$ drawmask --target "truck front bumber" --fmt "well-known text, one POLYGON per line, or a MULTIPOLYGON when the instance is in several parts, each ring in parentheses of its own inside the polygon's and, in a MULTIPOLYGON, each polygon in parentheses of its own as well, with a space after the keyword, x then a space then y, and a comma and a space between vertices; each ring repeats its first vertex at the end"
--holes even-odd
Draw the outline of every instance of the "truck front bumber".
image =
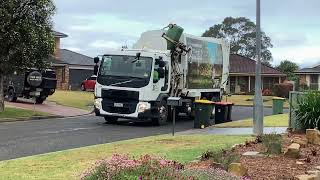
POLYGON ((95 113, 97 116, 110 117, 116 117, 121 118, 132 119, 138 121, 144 121, 151 118, 158 118, 159 116, 159 114, 154 106, 151 105, 153 104, 146 102, 138 102, 133 113, 125 114, 127 113, 111 113, 104 110, 102 100, 103 102, 103 98, 96 98, 94 104, 94 109, 95 113))

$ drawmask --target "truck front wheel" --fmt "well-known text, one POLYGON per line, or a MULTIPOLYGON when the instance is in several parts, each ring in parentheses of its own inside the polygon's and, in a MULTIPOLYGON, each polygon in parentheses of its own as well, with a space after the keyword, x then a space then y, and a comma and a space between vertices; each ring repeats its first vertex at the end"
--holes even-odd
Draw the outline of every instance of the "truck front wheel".
POLYGON ((159 117, 157 118, 152 119, 152 124, 155 125, 159 126, 162 125, 166 124, 168 119, 168 109, 167 102, 164 100, 162 100, 159 105, 158 108, 159 113, 159 117))
POLYGON ((116 124, 118 120, 118 118, 116 117, 109 117, 108 116, 104 117, 104 118, 106 122, 107 123, 112 124, 116 124))

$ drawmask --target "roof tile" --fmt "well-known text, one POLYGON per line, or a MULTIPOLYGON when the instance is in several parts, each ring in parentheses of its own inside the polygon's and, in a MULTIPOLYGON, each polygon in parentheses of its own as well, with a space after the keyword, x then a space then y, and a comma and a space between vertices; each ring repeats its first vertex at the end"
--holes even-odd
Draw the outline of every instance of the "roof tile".
MULTIPOLYGON (((238 73, 249 74, 253 74, 255 73, 256 61, 249 58, 247 58, 243 56, 235 54, 231 54, 230 57, 230 73, 238 73)), ((262 64, 261 67, 261 73, 264 74, 274 74, 285 75, 273 67, 271 67, 267 66, 262 64)))

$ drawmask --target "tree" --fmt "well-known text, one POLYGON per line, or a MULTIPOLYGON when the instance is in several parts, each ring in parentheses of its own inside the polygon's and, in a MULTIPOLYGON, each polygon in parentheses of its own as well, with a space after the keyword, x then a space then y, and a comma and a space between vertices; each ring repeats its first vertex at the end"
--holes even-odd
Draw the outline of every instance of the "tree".
POLYGON ((299 69, 299 66, 295 63, 288 60, 285 60, 280 62, 280 66, 279 64, 276 68, 283 73, 287 75, 288 80, 295 81, 297 80, 297 76, 293 73, 299 69))
MULTIPOLYGON (((255 59, 256 53, 256 27, 255 23, 244 17, 232 18, 234 17, 227 17, 221 24, 217 24, 205 31, 202 36, 205 37, 226 38, 230 43, 231 47, 230 48, 230 54, 238 54, 250 58, 255 59)), ((271 43, 271 38, 267 36, 264 32, 261 32, 262 39, 261 50, 262 63, 269 64, 270 61, 272 61, 272 54, 268 48, 272 48, 273 46, 271 43)))
POLYGON ((45 68, 47 65, 46 61, 51 54, 53 54, 54 46, 54 39, 52 31, 52 23, 51 18, 55 11, 55 6, 51 0, 1 0, 0 7, 0 82, 0 112, 4 111, 4 78, 16 71, 18 72, 30 67, 41 68, 45 68))

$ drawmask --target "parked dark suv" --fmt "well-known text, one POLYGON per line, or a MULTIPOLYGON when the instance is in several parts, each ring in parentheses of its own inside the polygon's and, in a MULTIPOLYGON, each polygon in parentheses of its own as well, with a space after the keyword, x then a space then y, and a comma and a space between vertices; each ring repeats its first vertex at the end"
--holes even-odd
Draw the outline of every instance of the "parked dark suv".
POLYGON ((17 97, 23 97, 28 99, 36 95, 36 103, 38 104, 42 104, 48 96, 53 94, 55 91, 57 82, 56 75, 55 71, 54 71, 50 69, 39 71, 41 70, 33 69, 29 69, 19 74, 16 73, 5 80, 4 92, 10 102, 15 102, 17 99, 17 97), (41 81, 38 86, 34 87, 30 85, 29 81, 28 83, 28 77, 31 73, 34 74, 38 74, 39 77, 40 75, 40 81, 41 81))

